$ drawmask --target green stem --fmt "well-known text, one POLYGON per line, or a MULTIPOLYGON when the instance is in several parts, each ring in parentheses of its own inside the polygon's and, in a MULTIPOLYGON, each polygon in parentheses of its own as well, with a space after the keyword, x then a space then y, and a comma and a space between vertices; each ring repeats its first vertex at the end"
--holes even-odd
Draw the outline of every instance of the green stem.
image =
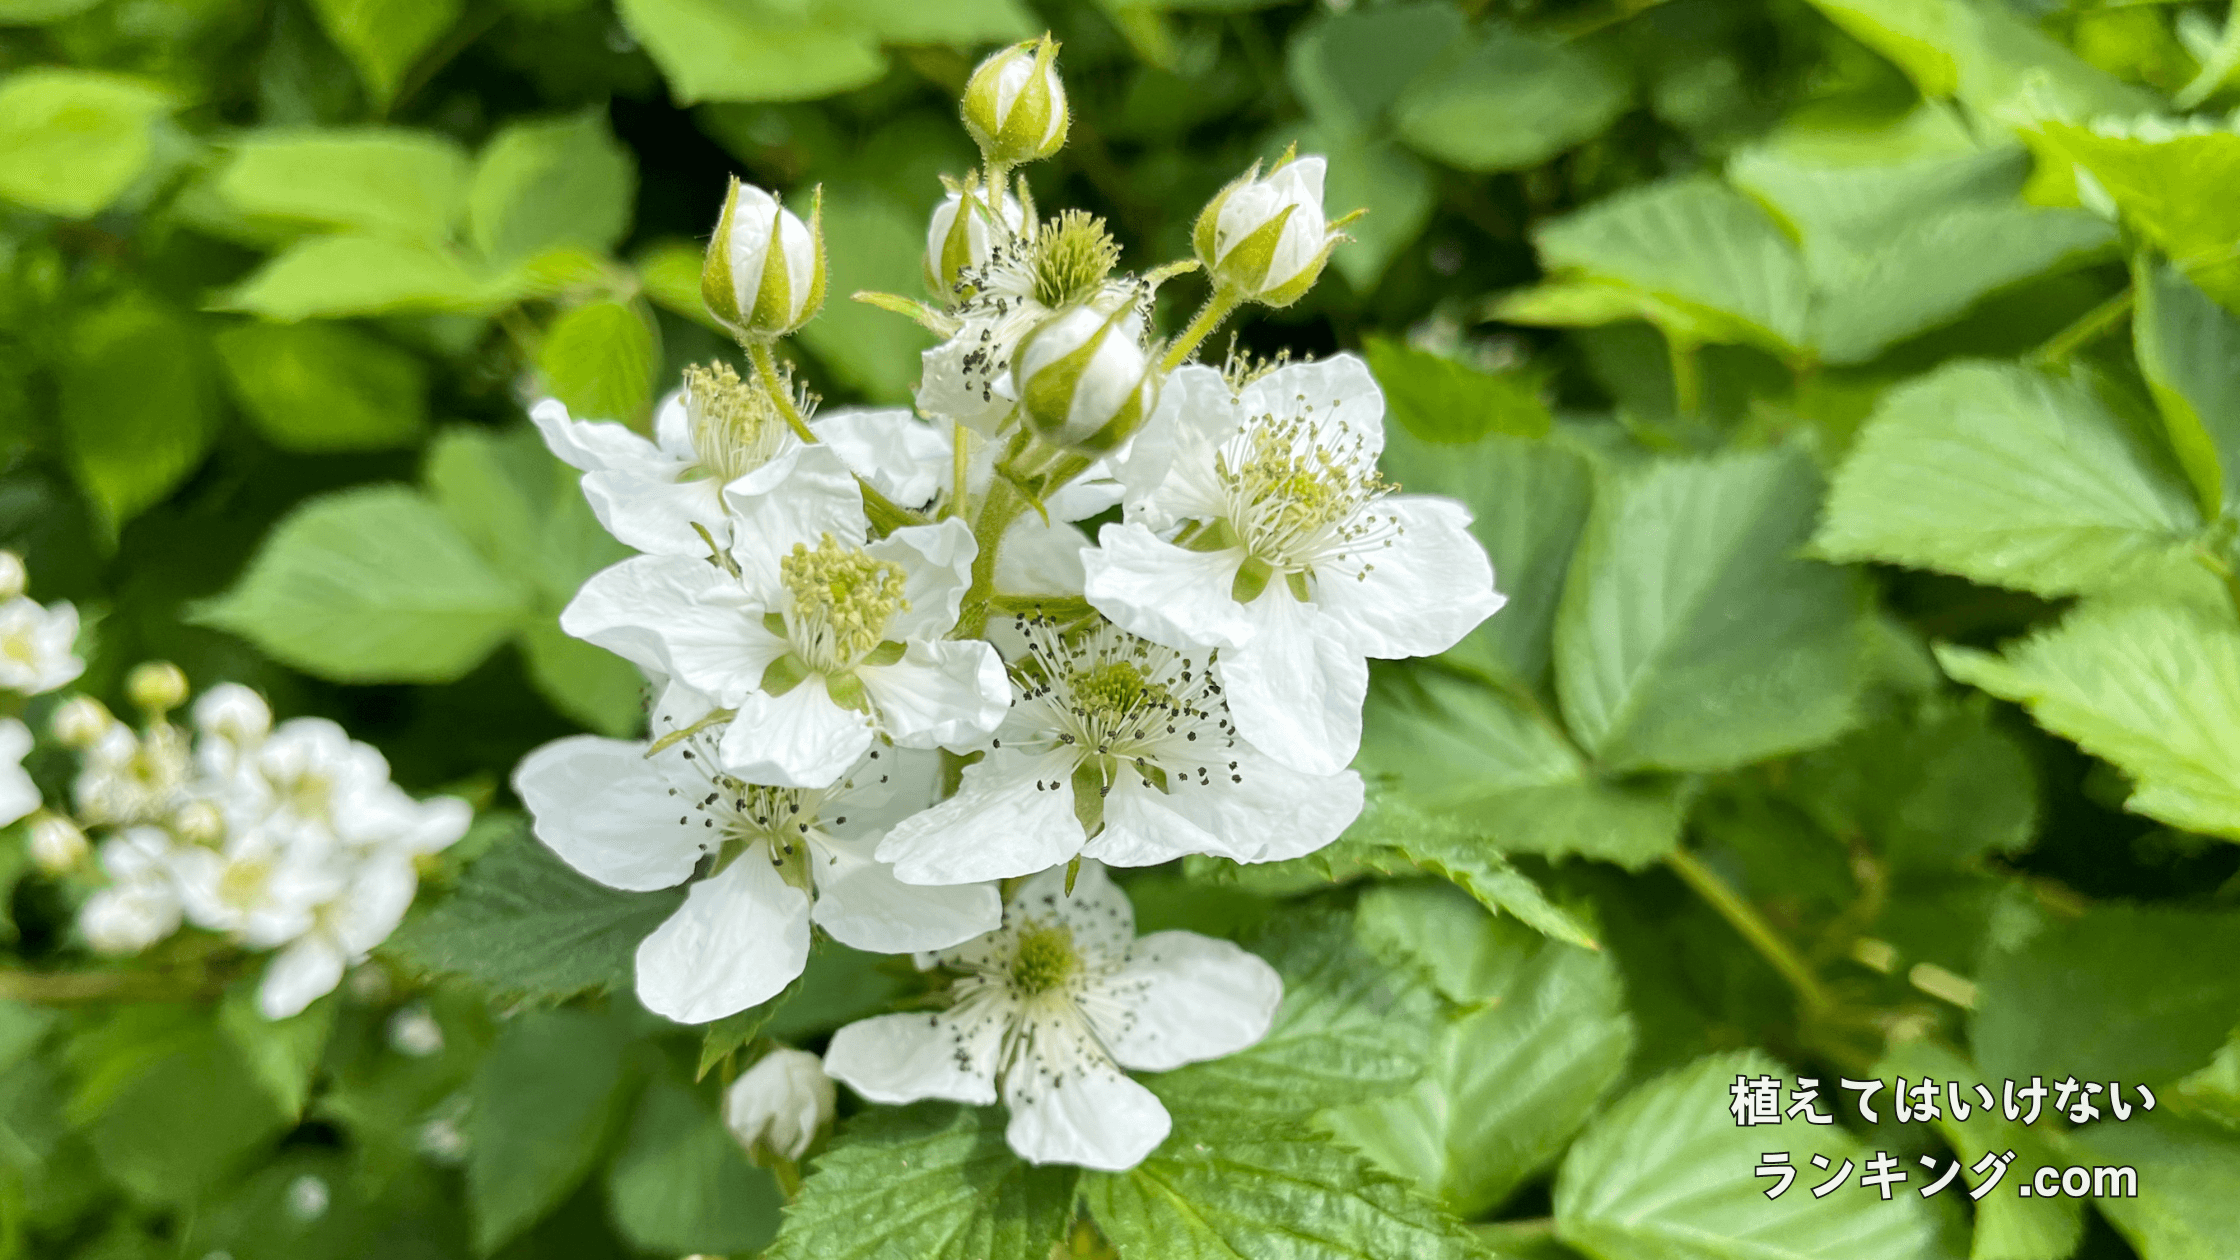
POLYGON ((1825 1010, 1830 1004, 1830 996, 1815 971, 1736 890, 1692 852, 1677 846, 1666 855, 1666 863, 1788 981, 1808 1010, 1825 1010))
POLYGON ((1242 303, 1242 295, 1231 286, 1216 284, 1211 296, 1186 328, 1168 350, 1161 363, 1161 372, 1171 372, 1189 360, 1201 343, 1217 329, 1242 303))
POLYGON ((968 427, 960 422, 956 422, 953 427, 952 462, 953 485, 951 499, 947 511, 947 515, 962 516, 967 515, 968 456, 968 427))
POLYGON ((2130 313, 2135 300, 2135 289, 2128 287, 2089 311, 2044 343, 2031 357, 2033 362, 2041 366, 2050 366, 2059 363, 2106 332, 2130 313))
POLYGON ((1676 412, 1683 418, 1693 418, 1699 410, 1701 389, 1696 346, 1667 333, 1668 358, 1673 382, 1676 412))
POLYGON ((62 1006, 113 1002, 189 1000, 205 996, 210 988, 209 976, 198 972, 185 975, 162 972, 109 971, 89 972, 40 972, 0 968, 0 999, 36 1004, 62 1006))
POLYGON ((994 576, 1002 538, 1009 526, 1029 505, 1025 496, 1009 479, 998 476, 992 483, 973 527, 977 548, 971 571, 971 582, 963 598, 960 620, 953 637, 978 638, 984 630, 994 591, 994 576))
POLYGON ((785 1198, 789 1204, 797 1200, 802 1190, 803 1179, 798 1167, 793 1160, 781 1158, 773 1158, 769 1167, 785 1198))
MULTIPOLYGON (((809 426, 777 369, 770 343, 763 341, 744 342, 760 382, 797 438, 807 444, 816 444, 819 440, 809 426)), ((894 503, 859 475, 856 479, 863 498, 866 514, 874 528, 883 536, 903 527, 926 523, 919 514, 894 503)))

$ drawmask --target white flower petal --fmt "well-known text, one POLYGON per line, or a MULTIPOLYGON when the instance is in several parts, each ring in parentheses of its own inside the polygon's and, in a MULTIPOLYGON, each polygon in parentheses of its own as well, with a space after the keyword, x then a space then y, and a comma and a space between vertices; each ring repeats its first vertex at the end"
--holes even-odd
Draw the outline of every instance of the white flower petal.
POLYGON ((1053 510, 1053 520, 1047 523, 1031 511, 1017 518, 1007 530, 996 563, 995 583, 997 590, 1010 594, 1074 595, 1081 591, 1086 577, 1082 556, 1092 547, 1089 538, 1053 510))
POLYGON ((720 873, 691 887, 684 905, 641 943, 635 957, 638 998, 648 1009, 680 1023, 697 1024, 728 1016, 769 999, 791 982, 804 968, 810 941, 808 897, 785 882, 760 850, 746 852, 720 873))
POLYGON ((864 549, 872 557, 901 565, 906 574, 904 596, 910 607, 891 616, 884 637, 896 641, 914 638, 940 638, 956 623, 978 548, 970 527, 960 517, 951 517, 935 525, 903 527, 864 549))
POLYGON ((829 838, 812 842, 812 862, 817 894, 812 919, 843 944, 877 953, 909 953, 946 948, 997 929, 1001 923, 1001 900, 992 884, 962 884, 944 887, 926 887, 902 883, 889 866, 872 859, 870 841, 846 842, 829 838))
POLYGON ((1155 1095, 1122 1073, 1094 1047, 1088 1047, 1070 1071, 1048 1078, 1024 1064, 1014 1068, 1004 1080, 1005 1100, 1011 1113, 1005 1136, 1013 1151, 1031 1163, 1072 1165, 1112 1172, 1132 1168, 1157 1148, 1171 1130, 1171 1118, 1155 1095))
POLYGON ((1002 721, 1010 702, 1010 686, 1000 656, 984 641, 912 639, 901 660, 890 666, 859 666, 856 670, 889 736, 898 744, 918 748, 966 746, 988 734, 1002 721))
POLYGON ((846 409, 822 413, 810 426, 823 443, 829 445, 849 468, 898 505, 916 508, 931 503, 944 485, 949 467, 950 443, 948 436, 919 420, 906 408, 886 409, 846 409))
POLYGON ((340 982, 349 960, 340 946, 320 932, 304 936, 274 956, 268 964, 259 987, 258 1000, 261 1013, 269 1020, 281 1020, 299 1013, 318 998, 332 991, 340 982))
POLYGON ((534 832, 552 851, 580 873, 610 887, 638 891, 671 887, 690 876, 703 848, 698 816, 680 825, 687 810, 672 793, 673 780, 645 756, 646 744, 579 735, 549 743, 531 752, 516 769, 512 784, 532 815, 534 832))
POLYGON ((646 553, 701 558, 708 554, 708 544, 693 525, 702 526, 719 545, 729 538, 730 527, 717 484, 707 478, 649 478, 630 473, 603 470, 586 473, 582 479, 583 494, 600 524, 621 543, 646 553))
POLYGON ((612 421, 585 421, 574 419, 560 400, 547 398, 536 403, 529 415, 553 455, 572 467, 585 472, 619 470, 657 478, 665 473, 673 480, 678 462, 623 425, 612 421))
POLYGON ((1000 1051, 1004 1022, 985 1011, 967 1009, 924 1014, 887 1014, 849 1024, 834 1034, 823 1059, 826 1072, 871 1102, 904 1103, 921 1099, 942 1099, 969 1104, 989 1104, 996 1101, 994 1082, 997 1055, 1000 1051))
POLYGON ((40 791, 29 775, 21 766, 22 759, 31 749, 34 739, 29 729, 17 718, 0 719, 0 826, 12 823, 38 809, 42 803, 40 791))
POLYGON ((1106 799, 1104 831, 1083 849, 1086 855, 1119 866, 1151 865, 1190 853, 1203 853, 1248 863, 1281 860, 1311 853, 1334 841, 1361 814, 1364 792, 1360 775, 1349 769, 1333 775, 1307 774, 1285 767, 1241 741, 1230 747, 1228 760, 1235 763, 1227 779, 1201 784, 1184 776, 1173 776, 1166 794, 1125 774, 1106 799))
POLYGON ((776 482, 760 477, 743 478, 724 489, 723 499, 734 518, 731 552, 748 590, 774 592, 780 587, 780 562, 798 543, 814 549, 826 534, 850 546, 862 540, 869 529, 856 479, 836 453, 820 445, 803 447, 778 458, 792 458, 791 474, 776 482))
POLYGON ((784 643, 762 627, 760 612, 718 571, 705 563, 678 556, 648 556, 625 560, 589 577, 560 616, 561 628, 569 634, 613 652, 653 673, 681 676, 712 693, 745 691, 759 685, 763 670, 784 651, 784 643))
POLYGON ((1240 394, 1240 414, 1252 417, 1271 415, 1281 419, 1302 415, 1309 423, 1321 445, 1341 450, 1358 446, 1366 459, 1373 462, 1384 449, 1384 398, 1365 362, 1354 354, 1342 353, 1328 357, 1288 364, 1246 385, 1240 394))
POLYGON ((1067 861, 1079 851, 1083 839, 1068 780, 1073 759, 1060 753, 1037 757, 999 749, 980 762, 965 767, 955 796, 895 826, 877 846, 877 860, 892 864, 898 878, 907 883, 929 885, 967 884, 1031 874, 1067 861))
POLYGON ((1225 685, 1225 697, 1239 732, 1270 758, 1307 774, 1334 774, 1348 766, 1358 749, 1367 683, 1367 664, 1312 607, 1298 602, 1284 589, 1272 588, 1252 605, 1259 629, 1247 645, 1222 654, 1217 666, 1225 685))
POLYGON ((1143 524, 1113 523, 1102 526, 1097 548, 1082 555, 1086 576, 1083 590, 1089 603, 1123 629, 1171 647, 1235 647, 1247 641, 1255 631, 1253 621, 1230 594, 1245 554, 1239 549, 1197 553, 1160 540, 1143 524))
POLYGON ((737 715, 724 730, 717 752, 725 770, 748 782, 797 787, 825 787, 838 779, 866 753, 874 737, 873 724, 862 714, 832 702, 822 678, 810 677, 778 697, 759 691, 744 696, 736 706, 737 715))
POLYGON ((1337 576, 1315 583, 1315 602, 1358 655, 1389 659, 1429 655, 1447 650, 1505 604, 1507 597, 1494 590, 1494 573, 1484 550, 1468 531, 1469 513, 1459 502, 1430 496, 1392 496, 1370 509, 1398 517, 1402 531, 1393 546, 1372 553, 1372 565, 1359 580, 1337 576))
POLYGON ((1190 1063, 1234 1054, 1258 1042, 1268 1032, 1282 996, 1282 980, 1270 964, 1234 944, 1177 929, 1152 934, 1133 942, 1126 965, 1103 983, 1129 1011, 1122 1027, 1107 1027, 1100 1020, 1096 1029, 1117 1062, 1135 1070, 1165 1071, 1190 1063))
POLYGON ((1243 413, 1220 370, 1196 363, 1176 369, 1162 387, 1158 405, 1131 442, 1116 474, 1128 490, 1129 519, 1139 519, 1161 531, 1188 517, 1220 516, 1226 509, 1218 494, 1207 494, 1206 488, 1214 485, 1210 477, 1195 479, 1187 486, 1167 486, 1172 471, 1203 466, 1210 470, 1213 448, 1235 430, 1243 413))

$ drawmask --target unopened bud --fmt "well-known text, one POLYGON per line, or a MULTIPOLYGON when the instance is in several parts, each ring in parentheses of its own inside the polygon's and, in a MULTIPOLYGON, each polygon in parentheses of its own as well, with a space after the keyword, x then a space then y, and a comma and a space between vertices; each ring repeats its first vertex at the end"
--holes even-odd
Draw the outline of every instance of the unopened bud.
POLYGON ((770 1153, 791 1161, 799 1161, 835 1116, 836 1088, 816 1055, 781 1046, 768 1053, 729 1087, 724 1097, 724 1122, 735 1138, 752 1153, 759 1144, 770 1153))
POLYGON ((86 856, 89 846, 84 832, 68 818, 58 814, 42 811, 33 818, 29 829, 28 850, 35 864, 48 875, 62 875, 76 869, 86 856))
POLYGON ((986 190, 969 186, 953 192, 934 211, 928 228, 925 264, 928 286, 939 295, 952 294, 962 273, 986 264, 997 245, 1022 233, 1026 218, 1019 201, 1008 193, 1001 194, 1000 203, 986 190))
POLYGON ((57 739, 71 748, 85 749, 96 743, 116 724, 116 720, 99 701, 87 696, 76 696, 66 701, 55 710, 50 721, 50 728, 57 739))
POLYGON ((172 828, 179 838, 189 843, 200 845, 214 845, 224 838, 226 828, 223 811, 214 802, 206 800, 192 800, 182 805, 174 812, 171 822, 172 828))
POLYGON ((1287 157, 1263 178, 1257 165, 1224 189, 1201 211, 1193 235, 1196 254, 1217 286, 1225 286, 1250 299, 1271 306, 1287 306, 1311 288, 1325 266, 1330 251, 1344 236, 1330 229, 1322 205, 1326 162, 1321 156, 1287 157))
POLYGON ((134 668, 127 677, 126 689, 129 697, 137 707, 152 715, 165 714, 184 703, 189 691, 189 683, 182 670, 170 662, 154 661, 144 663, 134 668))
POLYGON ((0 550, 0 600, 12 599, 23 594, 26 588, 27 578, 25 567, 20 556, 12 551, 0 550))
POLYGON ((222 738, 238 746, 247 747, 259 744, 271 729, 272 715, 267 704, 256 691, 237 683, 221 683, 205 692, 194 704, 193 715, 196 728, 205 734, 222 738))
POLYGON ((1133 434, 1154 409, 1159 381, 1143 344, 1141 311, 1132 298, 1105 299, 1072 307, 1050 318, 1027 336, 1014 360, 1015 386, 1028 427, 1044 443, 1071 454, 1092 455, 1112 451, 1133 434))
POLYGON ((795 331, 818 312, 824 299, 826 272, 821 233, 821 189, 814 195, 809 225, 783 207, 773 194, 733 178, 719 223, 706 255, 702 281, 702 297, 709 311, 741 341, 771 341, 795 331))
POLYGON ((1006 167, 1050 157, 1062 148, 1069 128, 1065 93, 1054 63, 1058 45, 1046 35, 1002 49, 985 59, 971 76, 962 101, 962 119, 990 165, 1006 167))

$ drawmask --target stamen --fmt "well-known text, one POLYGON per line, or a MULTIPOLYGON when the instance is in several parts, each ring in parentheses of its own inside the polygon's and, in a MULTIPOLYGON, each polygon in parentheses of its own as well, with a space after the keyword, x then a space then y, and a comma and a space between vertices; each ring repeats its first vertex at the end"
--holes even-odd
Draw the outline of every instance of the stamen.
POLYGON ((1215 452, 1215 471, 1230 505, 1229 523, 1250 557, 1265 566, 1256 571, 1264 576, 1283 575, 1285 583, 1255 583, 1251 598, 1279 585, 1297 595, 1308 589, 1305 580, 1327 569, 1357 577, 1372 567, 1365 555, 1390 544, 1400 531, 1397 517, 1373 510, 1376 502, 1395 489, 1379 475, 1366 440, 1343 421, 1320 429, 1312 421, 1313 406, 1300 395, 1298 413, 1282 419, 1270 413, 1256 418, 1215 452))
POLYGON ((726 483, 757 470, 783 449, 790 432, 775 402, 759 381, 743 380, 730 365, 717 362, 704 367, 695 365, 685 368, 685 407, 698 466, 711 476, 726 483))
POLYGON ((903 569, 895 563, 874 558, 860 548, 846 547, 827 533, 814 550, 800 542, 780 563, 780 577, 793 598, 793 614, 788 628, 795 647, 815 669, 827 672, 850 665, 879 645, 888 621, 896 612, 908 610, 903 569))

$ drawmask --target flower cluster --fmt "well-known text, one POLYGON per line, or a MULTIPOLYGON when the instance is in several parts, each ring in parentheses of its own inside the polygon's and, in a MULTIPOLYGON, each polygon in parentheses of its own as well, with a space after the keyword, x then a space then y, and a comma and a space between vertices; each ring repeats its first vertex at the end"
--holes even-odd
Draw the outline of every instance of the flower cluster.
MULTIPOLYGON (((1245 302, 1283 306, 1310 288, 1340 235, 1321 207, 1323 160, 1291 156, 1226 188, 1198 224, 1196 261, 1126 276, 1102 221, 1075 211, 1042 218, 1015 166, 1055 153, 1067 132, 1065 96, 1047 38, 998 52, 976 72, 963 103, 983 168, 953 182, 928 226, 925 271, 934 301, 860 294, 935 331, 913 409, 816 411, 772 349, 816 312, 825 285, 822 233, 761 190, 734 183, 709 253, 704 289, 711 311, 739 337, 747 362, 690 369, 646 436, 545 400, 532 415, 610 533, 642 553, 588 579, 560 620, 567 632, 632 660, 654 684, 650 739, 567 738, 531 753, 514 777, 544 843, 584 874, 619 889, 689 888, 684 904, 638 948, 637 991, 648 1008, 683 1023, 714 1020, 772 999, 804 970, 814 930, 859 950, 917 954, 936 1011, 882 1016, 841 1030, 825 1059, 830 1074, 878 1102, 934 1097, 1009 1105, 1011 1145, 1030 1160, 1124 1169, 1148 1155, 1169 1127, 1157 1098, 1124 1075, 1236 1052, 1265 1035, 1282 992, 1274 971, 1238 947, 1180 931, 1135 939, 1129 902, 1105 871, 1203 854, 1254 863, 1305 855, 1337 838, 1363 807, 1355 755, 1369 659, 1442 652, 1501 606, 1490 567, 1458 503, 1402 493, 1379 477, 1384 400, 1358 357, 1221 370, 1188 362, 1199 343, 1245 302), (1202 267, 1213 296, 1175 342, 1156 340, 1151 298, 1163 280, 1202 267), (1092 538, 1074 522, 1119 510, 1092 538)), ((774 1147, 804 1147, 804 1121, 768 1130, 774 1147)))
MULTIPOLYGON (((65 600, 44 606, 26 596, 27 574, 20 555, 0 550, 0 691, 27 697, 52 691, 71 683, 83 672, 84 663, 74 652, 80 619, 74 606, 65 600)), ((36 813, 31 836, 33 857, 45 868, 69 865, 84 848, 83 835, 40 811, 42 796, 21 763, 35 743, 31 730, 15 717, 0 718, 0 825, 9 825, 36 813)))

